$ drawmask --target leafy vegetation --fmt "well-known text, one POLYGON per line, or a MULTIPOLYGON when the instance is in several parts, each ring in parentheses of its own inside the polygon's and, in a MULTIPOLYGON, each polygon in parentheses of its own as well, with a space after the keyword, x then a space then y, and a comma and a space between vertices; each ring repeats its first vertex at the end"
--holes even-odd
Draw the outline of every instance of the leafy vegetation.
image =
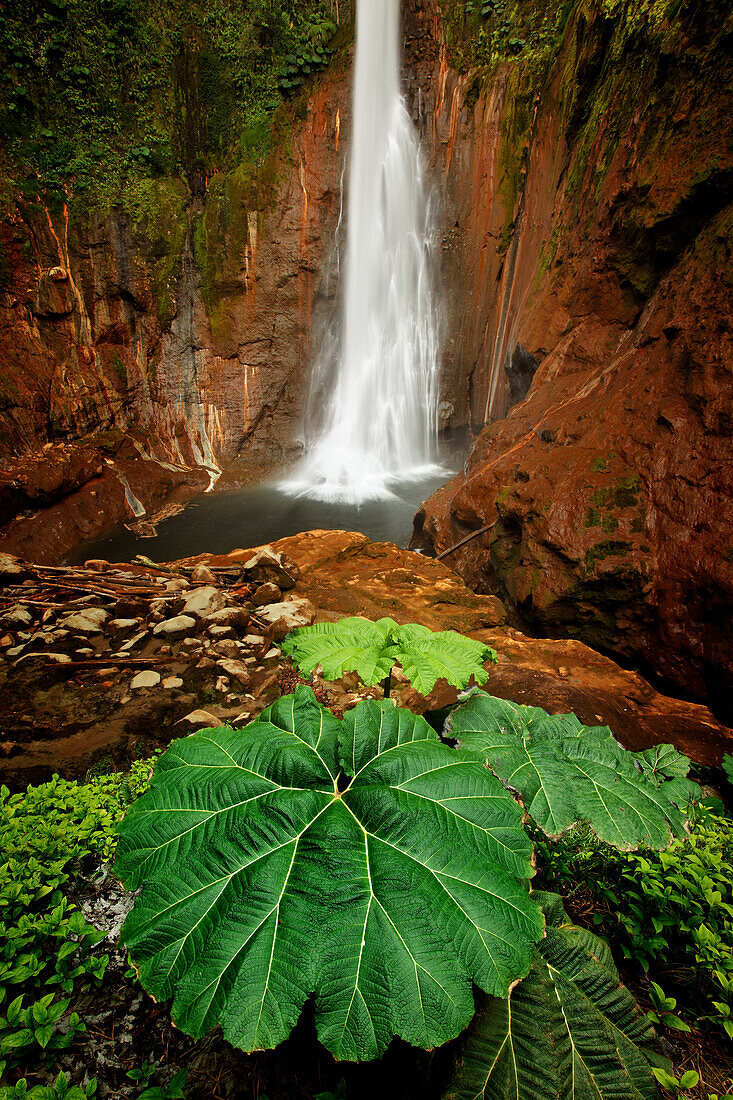
POLYGON ((619 848, 664 848, 685 831, 685 809, 700 787, 686 778, 690 762, 668 744, 638 755, 622 749, 608 727, 587 728, 573 715, 548 715, 544 710, 496 699, 476 689, 449 717, 445 732, 458 740, 459 749, 485 759, 496 776, 517 792, 534 822, 550 837, 557 838, 579 821, 587 821, 600 839, 619 848))
MULTIPOLYGON (((50 782, 12 796, 6 787, 0 788, 0 948, 0 1075, 20 1062, 38 1065, 55 1060, 58 1051, 69 1047, 86 1027, 72 1007, 72 1000, 84 987, 101 983, 109 957, 92 951, 104 936, 86 922, 80 909, 65 892, 86 860, 109 860, 114 849, 117 823, 126 804, 143 789, 148 766, 139 763, 127 779, 120 776, 101 776, 84 785, 55 778, 50 782)), ((57 1087, 63 1089, 63 1077, 57 1087)))
POLYGON ((733 820, 702 806, 693 811, 689 835, 677 839, 663 852, 618 853, 598 843, 586 828, 577 829, 557 843, 538 842, 536 849, 542 876, 550 886, 560 889, 571 900, 579 894, 590 896, 595 906, 594 920, 600 932, 607 936, 630 962, 659 975, 659 995, 652 997, 656 1017, 665 1026, 675 1026, 667 1019, 681 1002, 697 1021, 702 1017, 733 1039, 733 820), (685 996, 678 998, 668 996, 668 984, 673 984, 685 996))
POLYGON ((531 973, 508 998, 501 1001, 488 999, 480 1006, 445 1100, 492 1100, 512 1096, 538 1100, 592 1096, 600 1100, 653 1100, 658 1095, 653 1070, 668 1072, 668 1064, 657 1054, 655 1033, 649 1019, 640 1012, 630 992, 622 985, 607 944, 588 931, 571 924, 557 895, 537 893, 532 896, 541 903, 547 920, 547 936, 534 949, 531 973))
POLYGON ((208 730, 177 742, 161 757, 148 793, 132 807, 122 824, 116 870, 128 888, 144 888, 122 931, 142 982, 159 999, 172 997, 176 1026, 198 1038, 219 1022, 231 1044, 250 1050, 274 1047, 287 1038, 314 990, 317 1037, 337 1059, 365 1060, 381 1056, 395 1035, 427 1050, 459 1035, 474 1014, 472 983, 495 995, 506 996, 510 984, 529 970, 531 945, 542 936, 544 919, 524 885, 531 874, 531 846, 522 829, 521 809, 482 764, 447 747, 425 720, 385 702, 364 702, 341 722, 318 704, 309 687, 275 703, 244 731, 208 730))
MULTIPOLYGON (((622 986, 605 943, 568 923, 558 898, 528 890, 532 872, 519 808, 505 788, 521 790, 529 813, 546 820, 546 804, 531 796, 530 765, 542 779, 554 768, 553 820, 572 824, 583 804, 579 745, 589 745, 589 774, 598 766, 598 744, 608 753, 602 768, 617 767, 624 794, 610 800, 611 783, 596 778, 606 818, 593 805, 586 814, 621 847, 669 840, 684 824, 677 802, 691 800, 686 760, 669 747, 635 756, 619 748, 607 731, 587 730, 572 716, 552 718, 536 708, 516 707, 509 722, 500 702, 476 690, 452 716, 446 734, 452 741, 463 720, 457 748, 442 741, 427 722, 385 700, 362 702, 340 720, 318 704, 310 688, 283 698, 243 731, 208 730, 174 743, 160 759, 149 791, 129 812, 122 826, 116 869, 128 888, 144 888, 122 932, 144 985, 158 998, 171 998, 177 1026, 199 1038, 219 1022, 230 1042, 249 1050, 273 1046, 286 1038, 313 990, 318 1038, 338 1059, 369 1059, 381 1054, 395 1035, 428 1049, 457 1035, 474 1015, 471 981, 492 998, 480 1014, 449 1097, 537 1097, 572 1095, 571 1082, 584 1080, 587 1095, 652 1098, 657 1090, 651 1067, 672 1068, 653 1051, 653 1025, 622 986), (553 741, 563 748, 542 763, 539 750, 553 741), (504 739, 490 737, 489 713, 504 739), (541 944, 544 911, 549 933, 541 944)), ((339 637, 353 658, 358 639, 370 653, 364 671, 378 679, 378 652, 387 652, 391 621, 361 625, 351 620, 339 637)), ((333 630, 307 635, 310 642, 339 638, 333 630)))
POLYGON ((253 0, 245 5, 226 0, 90 0, 6 0, 0 25, 0 138, 7 172, 25 198, 55 203, 71 197, 105 203, 116 201, 123 183, 184 175, 192 184, 215 169, 230 167, 241 157, 252 158, 269 139, 273 115, 281 101, 279 86, 288 58, 303 58, 302 79, 312 53, 319 60, 335 28, 324 0, 253 0))
POLYGON ((385 618, 372 622, 360 617, 346 617, 335 623, 319 623, 292 631, 283 644, 283 652, 290 656, 301 671, 310 672, 320 665, 327 680, 339 679, 346 671, 356 672, 367 686, 385 682, 385 694, 389 694, 392 668, 398 663, 415 688, 423 695, 429 695, 440 678, 456 688, 464 688, 472 678, 481 685, 489 678, 483 663, 498 660, 495 651, 490 647, 452 631, 434 632, 419 624, 398 625, 393 619, 385 618))

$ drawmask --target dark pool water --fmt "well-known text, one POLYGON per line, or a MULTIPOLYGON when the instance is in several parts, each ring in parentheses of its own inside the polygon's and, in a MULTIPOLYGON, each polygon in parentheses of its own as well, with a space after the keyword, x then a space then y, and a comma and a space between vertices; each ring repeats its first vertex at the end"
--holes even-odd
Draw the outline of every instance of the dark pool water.
POLYGON ((137 554, 144 554, 158 561, 170 561, 204 552, 221 553, 262 544, 287 536, 314 529, 335 529, 359 531, 378 541, 390 541, 405 547, 411 535, 413 515, 423 500, 449 479, 449 471, 438 475, 394 486, 395 500, 366 502, 360 505, 323 502, 290 495, 274 484, 206 494, 193 498, 180 513, 160 523, 155 537, 144 537, 120 524, 101 537, 82 544, 66 559, 74 564, 92 558, 103 558, 114 562, 129 561, 137 554))

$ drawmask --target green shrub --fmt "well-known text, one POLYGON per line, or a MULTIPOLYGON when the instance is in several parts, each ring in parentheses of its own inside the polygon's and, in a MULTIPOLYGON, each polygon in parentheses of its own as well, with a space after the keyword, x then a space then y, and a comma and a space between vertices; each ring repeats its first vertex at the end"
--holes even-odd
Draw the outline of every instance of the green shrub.
POLYGON ((538 864, 547 883, 570 896, 581 891, 590 893, 599 906, 593 919, 597 927, 618 944, 625 957, 647 970, 667 971, 686 989, 701 1013, 733 1039, 733 821, 700 805, 693 813, 690 835, 677 839, 663 852, 617 852, 599 844, 586 829, 577 829, 553 845, 540 840, 537 845, 538 864))
POLYGON ((101 776, 84 785, 55 777, 46 784, 29 787, 26 792, 11 795, 7 787, 0 788, 0 964, 0 1073, 31 1058, 34 1065, 53 1060, 53 1052, 71 1044, 76 1034, 86 1029, 76 1013, 69 1011, 73 995, 84 985, 101 983, 109 957, 91 951, 105 936, 86 923, 81 911, 67 894, 85 859, 108 861, 114 852, 118 822, 126 805, 144 789, 149 764, 137 763, 128 777, 120 775, 101 776))

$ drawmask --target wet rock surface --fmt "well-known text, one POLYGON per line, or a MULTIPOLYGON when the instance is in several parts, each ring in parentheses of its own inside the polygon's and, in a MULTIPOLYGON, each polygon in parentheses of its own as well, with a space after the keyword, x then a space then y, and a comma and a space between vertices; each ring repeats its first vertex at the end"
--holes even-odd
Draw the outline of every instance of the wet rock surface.
MULTIPOLYGON (((723 751, 733 751, 733 732, 719 723, 705 707, 659 695, 638 673, 626 671, 580 642, 532 639, 505 625, 505 609, 496 597, 477 595, 446 565, 356 533, 315 531, 284 539, 265 549, 292 587, 269 592, 277 602, 255 605, 254 595, 261 587, 246 569, 252 550, 186 560, 172 565, 115 565, 106 570, 49 568, 18 562, 22 583, 0 586, 0 614, 23 607, 31 618, 8 626, 0 642, 0 767, 3 781, 14 787, 46 779, 55 771, 67 777, 81 777, 92 765, 118 768, 201 726, 227 723, 245 725, 288 688, 292 673, 277 644, 293 626, 351 615, 421 622, 436 630, 454 629, 489 642, 499 653, 499 665, 490 667, 489 691, 499 696, 542 706, 555 713, 574 711, 588 724, 609 724, 621 741, 633 749, 670 740, 699 763, 718 764, 723 751), (216 583, 196 588, 190 584, 194 569, 204 565, 216 583), (226 615, 226 625, 213 625, 205 609, 221 604, 214 618, 226 615), (196 604, 201 614, 185 616, 182 608, 196 604)), ((340 713, 365 697, 381 694, 348 676, 334 685, 314 680, 340 713)), ((395 697, 418 709, 436 709, 455 699, 455 692, 439 684, 430 700, 419 700, 398 675, 395 697)))

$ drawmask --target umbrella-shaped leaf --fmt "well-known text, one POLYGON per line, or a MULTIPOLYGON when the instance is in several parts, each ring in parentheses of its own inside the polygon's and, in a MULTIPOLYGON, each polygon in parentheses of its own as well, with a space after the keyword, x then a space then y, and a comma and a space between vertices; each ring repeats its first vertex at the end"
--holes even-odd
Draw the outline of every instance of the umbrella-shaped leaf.
POLYGON ((530 816, 549 836, 557 837, 579 821, 587 821, 602 840, 624 850, 646 847, 662 849, 685 830, 685 809, 698 787, 679 776, 680 760, 671 758, 672 777, 620 747, 607 727, 584 727, 574 715, 548 715, 539 708, 527 707, 476 691, 450 715, 446 728, 447 735, 458 740, 460 750, 481 757, 506 786, 518 792, 530 816))
POLYGON ((572 925, 563 911, 561 900, 553 895, 536 893, 532 896, 543 905, 547 921, 547 937, 535 948, 531 972, 505 999, 486 998, 473 1022, 454 1079, 443 1100, 548 1100, 656 1100, 659 1092, 651 1069, 667 1063, 658 1055, 654 1030, 620 980, 607 945, 590 932, 572 925))
POLYGON ((360 704, 343 723, 319 706, 309 688, 279 701, 245 730, 205 730, 172 744, 159 761, 149 791, 131 807, 122 825, 116 870, 128 888, 144 887, 122 933, 144 985, 157 998, 173 998, 173 1017, 180 1028, 198 1038, 219 1022, 230 1042, 247 1050, 271 1048, 287 1037, 312 993, 319 1038, 338 1059, 368 1059, 382 1054, 394 1035, 427 1049, 458 1035, 474 1014, 472 983, 497 996, 529 970, 532 945, 542 936, 544 917, 527 892, 531 853, 518 806, 482 763, 441 743, 426 721, 396 710, 389 702, 360 704), (349 762, 350 780, 340 769, 338 760, 349 762))

